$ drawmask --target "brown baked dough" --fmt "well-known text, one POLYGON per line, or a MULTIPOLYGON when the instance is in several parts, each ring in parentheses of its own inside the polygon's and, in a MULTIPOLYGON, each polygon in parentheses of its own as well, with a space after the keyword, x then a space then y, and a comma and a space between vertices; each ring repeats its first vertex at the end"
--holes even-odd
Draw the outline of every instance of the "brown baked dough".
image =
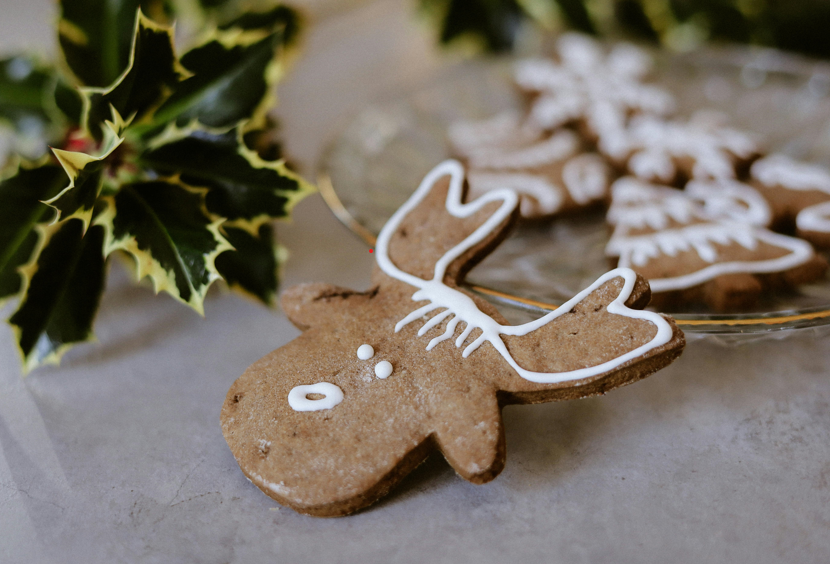
MULTIPOLYGON (((379 500, 432 452, 438 449, 461 477, 477 484, 491 481, 505 464, 505 444, 501 413, 503 405, 574 399, 600 394, 644 378, 678 358, 685 344, 682 332, 666 317, 673 336, 668 342, 599 375, 557 384, 539 384, 520 377, 488 341, 464 359, 454 340, 465 327, 460 322, 453 337, 426 351, 427 342, 446 331, 447 319, 422 336, 417 334, 428 316, 409 324, 396 333, 395 324, 423 304, 412 301, 415 288, 374 267, 371 288, 363 293, 320 283, 296 286, 283 293, 282 306, 287 316, 304 333, 251 365, 229 390, 221 414, 222 431, 244 474, 267 495, 299 512, 319 517, 350 514, 379 500), (328 382, 342 389, 344 400, 333 408, 316 411, 295 411, 286 400, 294 386, 328 382), (384 380, 375 377, 374 366, 384 360, 393 364, 393 374, 384 380), (365 343, 375 350, 373 358, 361 361, 355 351, 365 343)), ((556 372, 596 366, 649 343, 658 331, 652 322, 609 313, 606 308, 623 290, 623 277, 609 279, 559 318, 524 336, 502 337, 509 351, 524 370, 556 372)), ((481 225, 497 208, 495 201, 466 218, 453 217, 444 207, 450 183, 443 177, 397 227, 389 245, 389 257, 402 271, 430 280, 437 260, 481 225)), ((490 234, 449 264, 443 283, 457 290, 467 271, 504 239, 516 216, 516 209, 490 234)), ((648 282, 639 276, 625 304, 639 310, 649 302, 648 282)), ((470 294, 478 308, 501 324, 507 323, 491 304, 470 294)), ((481 332, 476 328, 465 342, 471 343, 481 332)))

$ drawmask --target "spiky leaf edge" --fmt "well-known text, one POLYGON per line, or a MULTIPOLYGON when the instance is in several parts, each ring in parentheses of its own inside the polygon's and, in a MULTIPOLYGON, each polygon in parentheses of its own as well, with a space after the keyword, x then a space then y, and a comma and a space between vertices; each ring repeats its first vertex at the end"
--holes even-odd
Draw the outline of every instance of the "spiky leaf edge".
MULTIPOLYGON (((38 361, 32 355, 34 348, 27 356, 20 346, 22 335, 22 328, 14 323, 13 324, 10 317, 7 322, 12 328, 16 347, 21 358, 21 364, 24 376, 38 367, 50 364, 59 365, 62 357, 70 349, 85 342, 96 342, 97 338, 91 330, 82 340, 65 343, 57 348, 42 360, 38 361)), ((38 261, 43 250, 48 244, 52 237, 56 233, 64 226, 65 222, 57 222, 49 224, 37 224, 34 229, 38 232, 38 242, 29 262, 19 268, 22 280, 21 289, 17 296, 26 296, 32 277, 38 272, 38 261)), ((106 286, 106 265, 104 265, 104 280, 101 287, 101 295, 106 286)), ((25 303, 24 297, 17 310, 21 309, 25 303)), ((93 321, 97 313, 97 307, 92 317, 93 321)), ((101 258, 106 262, 106 254, 101 258)))
MULTIPOLYGON (((286 215, 277 217, 266 214, 259 215, 249 220, 242 219, 226 220, 222 225, 242 229, 256 236, 260 226, 267 222, 274 220, 289 221, 294 208, 301 200, 310 195, 317 192, 316 186, 310 183, 287 167, 284 158, 277 161, 267 161, 263 159, 254 151, 248 148, 244 141, 244 136, 250 129, 252 125, 248 123, 237 128, 237 153, 241 156, 254 168, 263 168, 271 170, 296 182, 298 186, 298 190, 282 191, 275 191, 276 194, 286 198, 287 202, 285 206, 286 215)), ((170 122, 163 132, 148 142, 147 149, 151 150, 171 142, 175 142, 190 136, 196 132, 205 132, 213 134, 221 134, 229 130, 225 129, 208 128, 193 119, 186 127, 177 127, 175 122, 170 122)), ((211 218, 218 219, 222 217, 207 211, 211 218)))
MULTIPOLYGON (((52 151, 69 178, 69 185, 54 197, 43 202, 53 207, 57 213, 53 223, 74 218, 80 219, 84 225, 84 233, 88 228, 92 217, 94 206, 87 209, 80 207, 70 214, 63 218, 61 210, 56 204, 59 200, 76 188, 76 182, 84 169, 92 163, 99 163, 103 164, 124 141, 123 131, 129 124, 123 120, 116 110, 110 105, 113 121, 105 121, 105 130, 101 153, 99 156, 95 157, 82 152, 75 152, 53 148, 52 151)), ((100 184, 97 189, 96 202, 101 189, 100 184)))
MULTIPOLYGON (((191 286, 192 296, 189 301, 183 300, 176 289, 176 282, 151 254, 140 249, 135 239, 129 236, 116 240, 114 236, 114 221, 116 213, 113 196, 106 196, 100 199, 107 205, 104 209, 94 220, 94 224, 103 226, 105 230, 104 255, 108 257, 115 251, 124 251, 134 258, 137 282, 148 276, 152 282, 154 291, 157 295, 161 290, 166 292, 178 301, 193 308, 199 315, 204 316, 203 300, 213 282, 222 278, 215 266, 215 258, 223 252, 234 249, 218 230, 224 221, 223 217, 216 219, 204 227, 212 234, 218 246, 204 257, 209 279, 200 292, 191 286)), ((204 196, 207 190, 190 186, 182 182, 176 177, 162 177, 157 180, 173 183, 193 193, 202 194, 202 213, 208 218, 213 218, 208 213, 204 204, 204 196)))
MULTIPOLYGON (((281 48, 276 50, 270 62, 264 70, 263 76, 266 87, 264 95, 245 122, 250 129, 257 129, 265 126, 267 113, 277 105, 276 86, 286 74, 289 65, 289 61, 297 51, 296 45, 299 41, 295 41, 288 45, 280 42, 281 48)), ((270 29, 247 30, 239 28, 231 28, 222 30, 214 26, 201 36, 198 42, 182 56, 215 41, 227 49, 239 46, 248 46, 271 35, 276 30, 270 29)), ((160 116, 152 116, 149 123, 136 127, 136 133, 140 135, 155 132, 169 123, 175 123, 177 116, 190 108, 184 106, 179 112, 166 112, 160 116)), ((240 124, 235 124, 228 127, 230 129, 240 124)), ((192 72, 188 71, 188 75, 192 76, 192 72)))
MULTIPOLYGON (((223 276, 223 281, 227 289, 237 293, 246 298, 259 304, 263 304, 272 308, 277 306, 277 297, 284 264, 288 260, 290 253, 287 248, 278 242, 270 243, 272 256, 275 262, 274 277, 275 275, 276 285, 266 298, 251 291, 241 284, 237 282, 230 282, 223 276)), ((252 236, 261 240, 261 233, 252 236)), ((219 229, 224 231, 225 224, 219 229)), ((270 236, 274 236, 273 230, 270 236)), ((228 252, 238 252, 236 250, 228 252)))
MULTIPOLYGON (((135 63, 136 44, 140 26, 143 25, 148 29, 166 33, 169 37, 172 53, 176 54, 175 41, 175 25, 168 26, 157 23, 143 14, 140 8, 136 11, 136 17, 133 30, 133 36, 128 64, 119 77, 108 87, 80 87, 83 105, 82 110, 81 125, 86 135, 94 137, 94 132, 89 131, 89 114, 91 110, 91 99, 94 94, 105 96, 113 91, 122 83, 132 70, 135 63)), ((174 68, 181 81, 193 74, 180 64, 177 55, 174 59, 174 68)), ((162 104, 166 96, 157 102, 156 107, 162 104)), ((134 116, 126 116, 126 121, 131 122, 134 116)), ((152 115, 151 111, 148 115, 152 115)))
MULTIPOLYGON (((2 307, 8 302, 18 298, 24 294, 28 284, 28 280, 21 269, 28 265, 33 261, 36 261, 42 246, 42 233, 35 227, 41 222, 34 222, 32 229, 37 236, 37 240, 31 254, 27 260, 17 268, 21 278, 20 286, 15 293, 4 296, 0 296, 0 307, 2 307)), ((13 156, 6 162, 0 175, 5 180, 15 175, 22 168, 36 168, 49 163, 50 159, 46 154, 43 157, 35 161, 28 161, 17 156, 13 156)), ((49 225, 55 223, 55 219, 52 218, 44 224, 49 225)))

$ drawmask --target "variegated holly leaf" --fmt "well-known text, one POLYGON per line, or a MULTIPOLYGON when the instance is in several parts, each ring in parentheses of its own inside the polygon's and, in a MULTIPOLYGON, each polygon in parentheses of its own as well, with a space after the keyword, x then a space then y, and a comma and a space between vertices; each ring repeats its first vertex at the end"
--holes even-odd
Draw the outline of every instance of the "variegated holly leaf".
POLYGON ((75 218, 82 220, 84 231, 88 228, 96 202, 100 194, 109 168, 113 167, 113 155, 124 140, 122 133, 125 125, 115 113, 116 123, 105 121, 105 135, 99 155, 94 156, 81 152, 53 149, 53 152, 69 179, 69 184, 59 194, 45 202, 56 209, 60 220, 75 218))
POLYGON ((243 229, 223 226, 222 233, 235 249, 221 254, 215 259, 217 269, 229 286, 255 298, 270 306, 274 305, 279 279, 279 267, 285 261, 286 250, 275 242, 273 226, 264 223, 255 235, 243 229))
POLYGON ((220 128, 232 127, 246 119, 253 125, 259 125, 275 100, 271 89, 282 73, 279 54, 283 38, 281 30, 263 37, 258 33, 241 33, 230 31, 219 33, 216 38, 187 52, 181 59, 182 66, 194 74, 178 85, 176 90, 157 111, 153 118, 153 124, 162 125, 174 120, 181 127, 195 119, 209 127, 220 128))
POLYGON ((60 0, 61 18, 58 27, 59 41, 67 66, 84 85, 96 87, 105 87, 111 85, 127 67, 131 57, 136 13, 139 8, 155 21, 165 22, 167 10, 165 0, 60 0))
POLYGON ((21 269, 28 283, 20 306, 9 320, 14 330, 26 372, 41 364, 58 362, 64 351, 72 345, 92 338, 92 326, 105 284, 104 231, 101 227, 92 227, 84 234, 83 222, 74 219, 47 226, 41 225, 37 227, 41 234, 40 250, 36 254, 36 259, 21 269))
POLYGON ((83 99, 79 90, 68 83, 59 75, 57 74, 54 92, 54 104, 67 126, 74 128, 80 127, 83 111, 83 99))
POLYGON ((107 229, 106 254, 120 249, 131 253, 135 259, 139 278, 150 276, 156 292, 165 291, 202 314, 204 297, 211 283, 219 277, 214 261, 217 255, 232 248, 218 230, 221 220, 212 221, 204 210, 204 190, 195 189, 174 180, 157 180, 123 185, 115 195, 103 197, 108 206, 95 221, 107 229))
POLYGON ((113 109, 130 121, 140 122, 143 117, 160 105, 176 86, 181 78, 188 76, 187 71, 178 63, 173 42, 173 28, 157 24, 138 11, 136 17, 132 48, 126 71, 109 88, 91 88, 82 90, 85 96, 84 105, 84 122, 88 130, 97 140, 104 134, 101 126, 110 116, 113 109))
POLYGON ((273 218, 286 217, 297 202, 316 189, 288 169, 282 161, 265 161, 243 144, 239 130, 222 133, 213 132, 192 125, 181 130, 172 126, 150 144, 149 149, 139 156, 138 162, 145 167, 164 175, 178 174, 186 184, 208 188, 206 202, 208 210, 213 216, 227 218, 226 226, 240 227, 255 235, 260 226, 273 218))
POLYGON ((302 22, 298 13, 293 9, 284 5, 278 5, 267 11, 249 11, 218 26, 219 30, 226 31, 235 29, 245 31, 280 31, 283 45, 287 47, 293 46, 299 37, 302 22))
POLYGON ((25 163, 18 167, 12 175, 0 182, 0 243, 0 304, 7 298, 15 296, 22 289, 22 280, 17 269, 30 260, 38 242, 38 235, 35 229, 36 224, 50 222, 55 216, 54 210, 41 202, 54 196, 65 185, 66 175, 59 166, 43 162, 37 165, 25 163))

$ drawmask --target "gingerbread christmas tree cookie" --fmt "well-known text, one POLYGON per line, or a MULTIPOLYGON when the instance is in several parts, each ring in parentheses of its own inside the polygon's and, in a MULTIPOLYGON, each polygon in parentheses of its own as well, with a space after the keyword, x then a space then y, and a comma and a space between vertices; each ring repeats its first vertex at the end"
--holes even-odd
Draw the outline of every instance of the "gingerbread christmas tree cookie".
POLYGON ((753 307, 765 287, 792 287, 813 281, 821 277, 826 269, 826 261, 815 253, 809 243, 800 239, 779 234, 747 222, 753 215, 761 223, 763 218, 752 212, 736 195, 734 204, 707 206, 685 192, 668 187, 651 185, 631 177, 623 177, 612 186, 612 203, 606 219, 615 227, 605 253, 616 260, 619 266, 631 267, 649 279, 657 307, 665 308, 684 303, 704 302, 715 311, 728 311, 753 307))
POLYGON ((611 179, 612 171, 603 158, 596 153, 584 152, 581 141, 573 131, 562 130, 524 146, 506 147, 481 147, 469 153, 467 160, 470 171, 467 178, 470 185, 470 196, 476 197, 501 188, 510 188, 521 196, 520 209, 522 217, 529 218, 545 217, 585 207, 606 199, 611 179))
POLYGON ((288 290, 281 300, 287 317, 304 332, 296 339, 255 362, 229 389, 221 414, 223 433, 244 474, 267 495, 299 512, 322 516, 345 515, 371 504, 385 494, 433 451, 439 451, 462 478, 478 484, 492 480, 505 465, 505 448, 501 409, 504 405, 573 399, 599 394, 645 377, 673 361, 683 349, 684 337, 669 317, 642 310, 649 300, 648 282, 629 269, 612 270, 555 311, 524 325, 510 326, 491 305, 459 287, 466 273, 504 238, 515 218, 519 198, 510 190, 493 191, 465 204, 462 165, 451 160, 436 167, 381 231, 375 251, 377 262, 369 291, 359 292, 323 284, 306 284, 288 290))
POLYGON ((821 247, 830 247, 830 222, 827 221, 830 198, 830 171, 818 165, 801 162, 780 154, 773 154, 754 162, 750 170, 751 183, 763 196, 768 202, 772 210, 774 226, 779 230, 791 231, 794 225, 799 235, 821 247))

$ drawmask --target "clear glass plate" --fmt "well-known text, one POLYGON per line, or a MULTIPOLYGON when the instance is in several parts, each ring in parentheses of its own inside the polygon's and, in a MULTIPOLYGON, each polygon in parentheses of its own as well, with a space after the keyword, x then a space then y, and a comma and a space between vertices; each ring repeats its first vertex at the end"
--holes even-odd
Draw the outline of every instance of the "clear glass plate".
MULTIPOLYGON (((450 156, 445 137, 447 124, 458 119, 484 118, 503 110, 519 107, 520 101, 510 82, 511 59, 491 59, 447 66, 420 88, 369 105, 348 121, 323 155, 320 184, 325 200, 340 219, 370 244, 388 218, 409 196, 432 166, 450 156)), ((680 116, 704 108, 726 112, 733 126, 754 132, 770 151, 784 152, 792 156, 830 166, 830 66, 775 51, 728 48, 681 55, 657 54, 654 81, 671 91, 678 99, 680 116)), ((520 224, 509 238, 468 275, 467 284, 493 301, 518 308, 513 314, 520 317, 553 309, 585 287, 611 267, 603 252, 609 233, 601 209, 555 220, 520 224)), ((800 287, 798 291, 771 293, 753 311, 737 314, 715 314, 701 308, 670 312, 686 331, 709 333, 755 333, 830 324, 830 277, 818 283, 800 287)))

